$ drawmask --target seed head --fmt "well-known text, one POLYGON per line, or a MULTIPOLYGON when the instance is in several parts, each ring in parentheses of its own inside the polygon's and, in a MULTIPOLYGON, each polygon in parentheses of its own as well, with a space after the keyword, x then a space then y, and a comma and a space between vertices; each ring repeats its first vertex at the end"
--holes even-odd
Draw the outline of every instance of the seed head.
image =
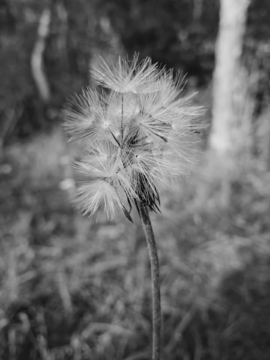
POLYGON ((92 69, 92 77, 99 86, 97 89, 85 88, 80 95, 75 96, 70 102, 64 111, 65 121, 65 127, 71 139, 84 148, 84 157, 76 163, 76 169, 84 177, 78 188, 76 202, 77 206, 83 213, 91 215, 101 211, 110 219, 122 213, 131 221, 130 213, 133 203, 138 209, 138 204, 142 203, 154 211, 159 211, 160 200, 159 193, 160 186, 167 186, 182 175, 186 173, 193 158, 195 139, 195 126, 194 121, 201 112, 201 108, 190 105, 190 97, 181 97, 182 83, 180 76, 174 79, 172 71, 159 70, 156 64, 152 64, 149 58, 139 64, 137 55, 130 61, 119 58, 117 65, 108 65, 101 57, 92 69))

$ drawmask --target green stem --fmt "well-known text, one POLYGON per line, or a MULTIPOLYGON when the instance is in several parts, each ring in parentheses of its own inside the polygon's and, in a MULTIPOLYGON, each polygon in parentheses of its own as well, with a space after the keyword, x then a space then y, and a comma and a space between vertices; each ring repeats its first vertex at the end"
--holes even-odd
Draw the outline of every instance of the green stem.
POLYGON ((161 344, 161 315, 160 292, 159 265, 158 256, 155 239, 147 206, 141 203, 139 206, 143 227, 147 242, 148 248, 151 267, 152 291, 152 334, 153 338, 152 351, 152 360, 160 360, 161 344))

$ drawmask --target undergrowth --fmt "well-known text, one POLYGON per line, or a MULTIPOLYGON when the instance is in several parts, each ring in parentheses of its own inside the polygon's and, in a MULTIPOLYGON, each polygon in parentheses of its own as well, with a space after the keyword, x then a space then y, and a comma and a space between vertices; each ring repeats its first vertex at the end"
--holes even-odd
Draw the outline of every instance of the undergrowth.
MULTIPOLYGON (((134 213, 134 225, 126 221, 99 223, 77 214, 73 209, 63 182, 70 174, 67 157, 67 149, 60 131, 56 130, 51 135, 41 136, 27 144, 18 144, 5 149, 0 167, 0 206, 0 280, 0 360, 74 360, 136 360, 149 360, 151 344, 151 307, 148 256, 139 220, 134 213)), ((270 333, 270 273, 269 174, 254 166, 234 179, 231 186, 229 207, 223 207, 220 198, 221 186, 210 182, 211 175, 201 166, 199 173, 182 182, 178 188, 162 194, 162 215, 152 215, 159 250, 163 317, 164 359, 177 360, 239 360, 268 359, 270 355, 269 337, 270 333)))

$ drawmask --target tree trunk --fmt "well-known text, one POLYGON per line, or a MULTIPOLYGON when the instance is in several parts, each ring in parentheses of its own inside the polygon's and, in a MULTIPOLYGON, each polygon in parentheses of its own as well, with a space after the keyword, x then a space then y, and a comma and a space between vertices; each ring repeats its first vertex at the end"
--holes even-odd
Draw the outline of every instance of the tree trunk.
POLYGON ((221 0, 220 15, 220 22, 219 31, 216 48, 216 64, 214 73, 213 96, 213 112, 212 129, 210 137, 210 148, 215 152, 218 157, 222 156, 229 157, 228 153, 234 153, 237 142, 236 135, 236 131, 239 120, 239 109, 243 105, 239 103, 239 97, 236 90, 240 81, 240 63, 247 12, 250 0, 221 0))
POLYGON ((50 90, 49 85, 44 68, 44 62, 43 60, 46 43, 46 40, 49 35, 50 27, 51 16, 51 12, 49 8, 46 8, 42 13, 40 19, 37 34, 37 40, 34 47, 31 57, 31 62, 32 74, 39 93, 40 97, 44 104, 48 103, 50 100, 50 90))
POLYGON ((202 16, 203 8, 203 0, 194 0, 193 5, 193 22, 196 23, 200 22, 201 16, 202 16))

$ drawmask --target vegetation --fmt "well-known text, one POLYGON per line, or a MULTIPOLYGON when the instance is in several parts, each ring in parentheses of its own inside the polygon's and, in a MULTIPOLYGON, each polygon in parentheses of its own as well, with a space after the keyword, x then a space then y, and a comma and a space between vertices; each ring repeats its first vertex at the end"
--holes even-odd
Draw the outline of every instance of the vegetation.
POLYGON ((150 213, 156 236, 160 266, 163 330, 163 358, 173 360, 265 360, 269 358, 270 254, 270 180, 269 72, 269 0, 252 0, 248 11, 239 89, 235 93, 241 95, 241 125, 236 136, 240 150, 233 160, 233 171, 228 175, 213 156, 206 152, 212 103, 212 74, 214 67, 214 44, 218 29, 218 4, 217 0, 201 1, 172 0, 144 1, 120 0, 116 2, 79 0, 35 1, 1 0, 0 7, 1 86, 0 92, 0 360, 149 360, 151 353, 151 295, 150 268, 145 241, 139 218, 134 209, 132 213, 133 225, 128 220, 97 222, 77 214, 71 202, 74 185, 70 159, 80 155, 78 149, 67 143, 59 124, 64 100, 89 82, 89 64, 96 54, 116 56, 120 53, 133 55, 134 50, 165 65, 188 73, 189 81, 184 92, 199 91, 194 104, 204 105, 207 111, 203 122, 201 153, 193 173, 175 186, 161 193, 161 214, 150 213), (43 74, 48 86, 48 101, 40 98, 30 63, 39 40, 46 45, 41 53, 43 74), (44 9, 47 15, 47 34, 38 31, 44 9))
MULTIPOLYGON (((60 189, 66 176, 66 147, 60 130, 52 134, 42 135, 25 144, 18 144, 7 148, 1 167, 1 277, 0 307, 1 349, 1 359, 149 359, 151 347, 151 310, 150 271, 146 246, 138 217, 134 214, 134 226, 127 221, 98 223, 77 214, 70 204, 67 192, 60 189), (8 164, 12 167, 11 173, 4 174, 8 164)), ((182 183, 179 187, 162 195, 162 215, 152 215, 159 250, 163 315, 164 355, 170 359, 267 359, 269 355, 269 318, 268 314, 270 289, 269 266, 269 174, 255 167, 233 180, 230 208, 222 208, 220 200, 220 185, 209 180, 213 177, 202 161, 199 174, 182 183)))

